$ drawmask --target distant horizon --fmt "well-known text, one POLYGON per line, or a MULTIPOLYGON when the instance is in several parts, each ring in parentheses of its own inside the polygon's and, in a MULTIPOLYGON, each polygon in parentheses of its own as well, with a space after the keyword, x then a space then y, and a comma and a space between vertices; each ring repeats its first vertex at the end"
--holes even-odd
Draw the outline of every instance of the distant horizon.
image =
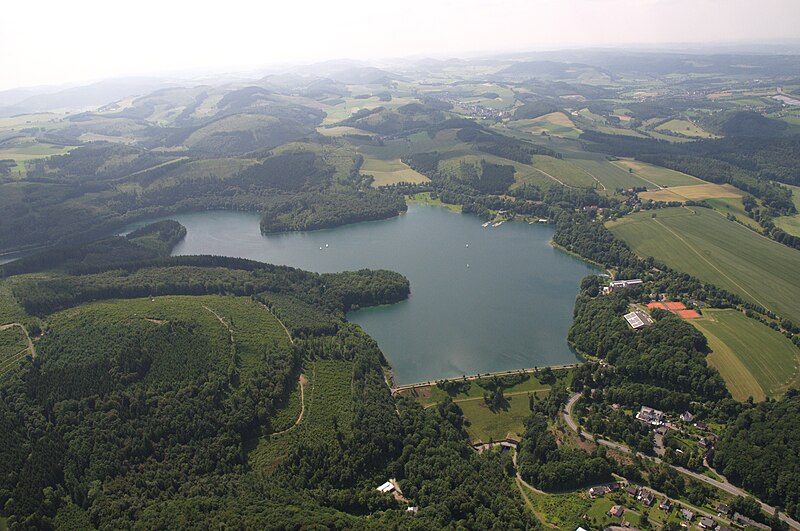
POLYGON ((473 56, 515 52, 589 48, 684 46, 741 46, 785 43, 799 39, 800 2, 793 0, 761 0, 756 10, 749 0, 649 0, 484 0, 410 0, 402 7, 365 0, 264 4, 233 0, 212 9, 198 3, 143 0, 133 8, 111 8, 99 0, 84 0, 74 3, 44 0, 37 3, 11 3, 3 7, 0 29, 4 49, 0 59, 0 90, 87 82, 93 80, 142 75, 162 76, 179 71, 242 71, 283 64, 313 63, 343 56, 372 62, 380 58, 473 56))
POLYGON ((343 56, 316 60, 304 60, 233 66, 210 66, 187 69, 172 69, 156 71, 124 72, 115 75, 83 78, 60 82, 6 86, 0 78, 0 94, 16 91, 27 91, 45 93, 109 82, 131 80, 172 81, 179 82, 196 81, 205 78, 233 77, 255 79, 270 75, 278 75, 317 65, 341 63, 350 63, 364 67, 390 68, 405 63, 412 63, 427 59, 442 60, 520 60, 526 55, 549 54, 585 51, 592 52, 663 53, 722 55, 731 54, 754 55, 800 55, 800 38, 795 39, 740 41, 701 42, 627 43, 606 46, 566 45, 557 47, 497 50, 468 50, 445 54, 430 53, 401 56, 364 58, 343 56), (790 50, 777 50, 788 45, 790 50))

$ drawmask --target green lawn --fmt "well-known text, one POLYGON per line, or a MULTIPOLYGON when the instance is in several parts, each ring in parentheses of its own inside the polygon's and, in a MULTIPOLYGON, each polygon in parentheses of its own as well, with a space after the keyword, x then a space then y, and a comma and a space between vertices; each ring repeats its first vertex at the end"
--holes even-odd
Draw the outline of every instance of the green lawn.
POLYGON ((748 318, 737 310, 706 310, 702 319, 690 320, 708 339, 712 352, 708 358, 709 363, 719 370, 734 398, 744 401, 749 395, 758 401, 769 397, 779 397, 790 387, 797 388, 800 383, 798 368, 800 361, 800 350, 787 338, 778 332, 757 321, 748 318))
POLYGON ((676 207, 650 212, 639 212, 607 224, 614 234, 625 241, 639 256, 652 256, 668 265, 738 294, 796 322, 800 322, 800 284, 797 280, 800 269, 800 252, 763 237, 709 209, 676 207))
POLYGON ((412 204, 423 204, 431 206, 437 206, 446 208, 457 213, 462 213, 462 205, 454 205, 442 202, 440 199, 436 198, 437 199, 432 198, 430 192, 422 192, 415 194, 406 196, 406 202, 412 204))
MULTIPOLYGON (((435 385, 416 388, 410 395, 414 397, 426 408, 443 400, 448 396, 457 402, 464 399, 477 398, 482 398, 485 389, 478 384, 477 381, 469 381, 467 386, 462 387, 462 392, 454 393, 450 395, 435 385)), ((506 395, 518 393, 525 393, 550 389, 550 385, 545 384, 539 381, 535 375, 531 375, 528 379, 516 385, 503 389, 506 395)), ((573 374, 571 370, 562 370, 558 371, 554 371, 558 378, 559 385, 568 386, 570 385, 573 374)))
POLYGON ((467 429, 472 442, 480 441, 484 442, 500 440, 509 437, 519 438, 524 432, 524 420, 532 414, 529 405, 529 394, 525 392, 512 395, 505 393, 507 406, 494 412, 488 407, 483 398, 465 399, 457 402, 470 424, 467 429))

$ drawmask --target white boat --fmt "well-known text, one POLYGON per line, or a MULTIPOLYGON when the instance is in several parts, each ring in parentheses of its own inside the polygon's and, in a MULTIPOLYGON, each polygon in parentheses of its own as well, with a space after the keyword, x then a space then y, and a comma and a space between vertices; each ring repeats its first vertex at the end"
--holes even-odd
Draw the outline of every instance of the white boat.
POLYGON ((484 227, 484 228, 489 226, 491 222, 489 221, 488 221, 484 223, 483 222, 482 227, 484 227))
POLYGON ((465 247, 468 248, 469 248, 469 244, 466 244, 465 247))

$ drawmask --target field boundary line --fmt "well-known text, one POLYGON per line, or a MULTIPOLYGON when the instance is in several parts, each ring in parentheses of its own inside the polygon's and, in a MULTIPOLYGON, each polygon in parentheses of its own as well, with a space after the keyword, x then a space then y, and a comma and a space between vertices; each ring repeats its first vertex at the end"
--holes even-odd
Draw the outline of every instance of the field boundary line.
POLYGON ((744 288, 737 282, 732 279, 699 252, 680 235, 657 219, 652 219, 658 224, 673 235, 686 246, 689 250, 700 258, 734 285, 736 286, 764 308, 770 310, 769 306, 766 305, 744 288))

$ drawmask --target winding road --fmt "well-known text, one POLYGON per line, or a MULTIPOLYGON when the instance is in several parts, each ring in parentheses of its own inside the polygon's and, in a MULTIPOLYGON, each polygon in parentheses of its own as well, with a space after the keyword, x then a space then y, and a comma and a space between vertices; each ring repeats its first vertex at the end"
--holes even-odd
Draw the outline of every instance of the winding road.
MULTIPOLYGON (((581 393, 574 393, 566 404, 563 411, 564 420, 569 428, 585 438, 607 447, 629 454, 633 454, 657 463, 663 463, 661 459, 643 454, 639 452, 635 453, 629 447, 599 438, 581 429, 573 417, 573 410, 575 405, 581 397, 581 393)), ((775 514, 775 508, 759 500, 754 496, 726 481, 719 481, 679 466, 669 465, 678 472, 710 485, 734 496, 750 496, 754 498, 760 503, 763 510, 770 514, 775 514)), ((785 514, 781 513, 779 518, 795 530, 800 531, 800 523, 785 514)))

